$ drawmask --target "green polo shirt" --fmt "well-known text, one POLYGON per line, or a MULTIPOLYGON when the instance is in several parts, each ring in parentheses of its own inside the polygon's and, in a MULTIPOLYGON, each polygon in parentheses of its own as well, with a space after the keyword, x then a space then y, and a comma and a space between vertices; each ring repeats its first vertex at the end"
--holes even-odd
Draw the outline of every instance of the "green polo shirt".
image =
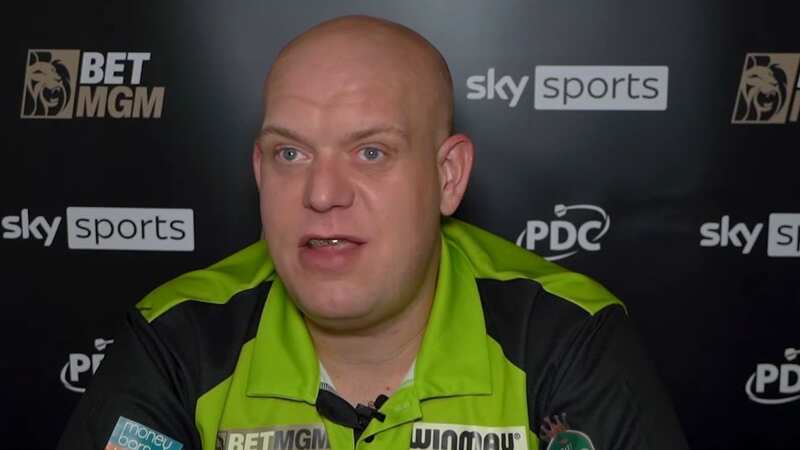
POLYGON ((682 440, 679 429, 638 349, 631 356, 631 343, 612 348, 621 341, 631 340, 622 303, 589 278, 564 269, 483 230, 452 218, 442 221, 441 256, 434 302, 412 374, 377 410, 379 414, 358 430, 327 413, 320 403, 333 397, 320 388, 320 364, 303 318, 274 268, 263 240, 204 270, 192 272, 170 281, 144 298, 130 316, 112 355, 108 356, 62 438, 61 448, 77 448, 86 441, 103 447, 123 418, 150 431, 186 448, 234 450, 317 449, 521 449, 558 448, 573 441, 579 445, 609 448, 626 433, 633 444, 643 436, 676 436, 669 443, 682 440), (633 383, 627 378, 632 372, 647 379, 633 383), (641 399, 658 403, 651 407, 641 399), (661 420, 668 422, 665 433, 661 420))

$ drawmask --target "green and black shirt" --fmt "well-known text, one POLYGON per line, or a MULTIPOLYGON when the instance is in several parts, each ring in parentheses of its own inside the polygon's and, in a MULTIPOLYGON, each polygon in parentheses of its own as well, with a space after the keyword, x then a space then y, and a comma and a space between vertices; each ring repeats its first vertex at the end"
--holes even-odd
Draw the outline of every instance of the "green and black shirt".
POLYGON ((672 408, 642 350, 621 302, 590 278, 570 272, 481 229, 453 219, 443 221, 441 258, 434 302, 419 353, 406 381, 388 398, 380 398, 373 407, 352 408, 337 395, 324 376, 302 316, 290 298, 270 259, 266 243, 262 240, 204 270, 187 273, 154 290, 130 313, 110 355, 106 358, 62 435, 60 449, 210 450, 423 449, 437 450, 542 449, 687 449, 672 408))

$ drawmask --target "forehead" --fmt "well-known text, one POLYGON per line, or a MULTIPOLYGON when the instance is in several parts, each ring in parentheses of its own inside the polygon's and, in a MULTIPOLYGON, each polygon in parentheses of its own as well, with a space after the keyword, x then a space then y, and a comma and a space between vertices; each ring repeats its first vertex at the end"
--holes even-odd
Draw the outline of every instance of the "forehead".
POLYGON ((419 106, 408 86, 396 77, 386 76, 373 69, 353 70, 346 69, 318 71, 313 68, 306 70, 298 70, 269 84, 265 101, 265 124, 285 123, 286 126, 323 127, 341 127, 350 124, 355 126, 364 125, 391 124, 398 127, 406 128, 412 125, 413 111, 419 106))
POLYGON ((430 74, 419 68, 431 66, 427 56, 412 45, 405 45, 383 39, 373 42, 368 39, 354 39, 345 35, 307 43, 291 49, 280 56, 272 69, 265 85, 265 125, 276 125, 330 128, 376 126, 393 126, 414 132, 423 129, 432 110, 433 89, 430 74))
POLYGON ((368 60, 357 60, 351 58, 333 63, 322 61, 293 61, 271 76, 266 89, 264 124, 304 129, 308 132, 346 132, 353 128, 363 128, 379 126, 390 126, 410 131, 416 125, 413 120, 422 106, 418 97, 413 91, 413 84, 410 77, 391 64, 381 63, 373 64, 368 60))

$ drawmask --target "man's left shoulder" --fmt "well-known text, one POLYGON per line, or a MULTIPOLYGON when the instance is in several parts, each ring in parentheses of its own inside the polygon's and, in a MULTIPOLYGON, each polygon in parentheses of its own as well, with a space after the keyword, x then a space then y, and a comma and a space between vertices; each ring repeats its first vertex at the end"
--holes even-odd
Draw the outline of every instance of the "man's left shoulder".
POLYGON ((473 225, 454 219, 448 219, 443 225, 443 234, 446 242, 457 250, 467 262, 478 284, 482 299, 488 297, 492 298, 491 307, 499 309, 506 307, 517 311, 530 307, 536 298, 547 298, 547 301, 559 300, 571 303, 590 315, 594 315, 608 306, 618 305, 624 309, 624 304, 601 284, 587 276, 570 270, 547 260, 500 237, 473 225), (507 305, 498 304, 512 302, 507 305))

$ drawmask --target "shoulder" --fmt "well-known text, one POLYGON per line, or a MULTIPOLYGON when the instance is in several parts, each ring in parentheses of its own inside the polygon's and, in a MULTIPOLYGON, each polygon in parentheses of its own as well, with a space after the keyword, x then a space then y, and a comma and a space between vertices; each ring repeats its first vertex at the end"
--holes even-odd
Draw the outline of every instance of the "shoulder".
POLYGON ((263 241, 259 241, 243 249, 204 269, 188 272, 165 283, 154 290, 137 303, 136 308, 148 322, 152 322, 163 315, 187 303, 191 306, 210 305, 224 305, 230 303, 232 299, 237 298, 271 280, 274 276, 274 267, 268 255, 267 244, 263 241))
POLYGON ((536 373, 564 357, 579 346, 581 341, 590 340, 597 336, 594 331, 602 327, 615 327, 626 322, 625 305, 603 286, 587 276, 566 269, 487 231, 460 221, 449 219, 443 225, 443 238, 467 260, 475 277, 488 335, 499 343, 509 361, 526 371, 536 373))
POLYGON ((617 305, 624 307, 621 301, 600 284, 585 275, 568 270, 483 229, 454 219, 447 219, 443 225, 443 235, 446 242, 454 248, 467 260, 475 278, 483 285, 487 295, 516 298, 520 302, 533 301, 534 297, 547 293, 552 298, 556 298, 573 304, 592 316, 608 306, 617 305))
MULTIPOLYGON (((582 393, 593 399, 614 389, 620 399, 633 402, 624 392, 635 383, 630 378, 653 379, 634 328, 623 303, 600 284, 588 277, 557 265, 488 232, 462 222, 450 221, 443 227, 445 239, 467 259, 475 278, 488 336, 499 344, 505 358, 526 374, 532 427, 534 422, 567 404, 580 404, 581 400, 570 397, 582 393)), ((639 389, 648 393, 659 391, 650 385, 639 389)))
POLYGON ((148 340, 151 347, 158 349, 158 359, 168 366, 181 369, 201 391, 209 388, 228 376, 233 369, 242 346, 255 337, 270 287, 274 278, 274 270, 264 241, 259 241, 206 268, 181 275, 156 288, 139 302, 132 313, 140 341, 148 340))

